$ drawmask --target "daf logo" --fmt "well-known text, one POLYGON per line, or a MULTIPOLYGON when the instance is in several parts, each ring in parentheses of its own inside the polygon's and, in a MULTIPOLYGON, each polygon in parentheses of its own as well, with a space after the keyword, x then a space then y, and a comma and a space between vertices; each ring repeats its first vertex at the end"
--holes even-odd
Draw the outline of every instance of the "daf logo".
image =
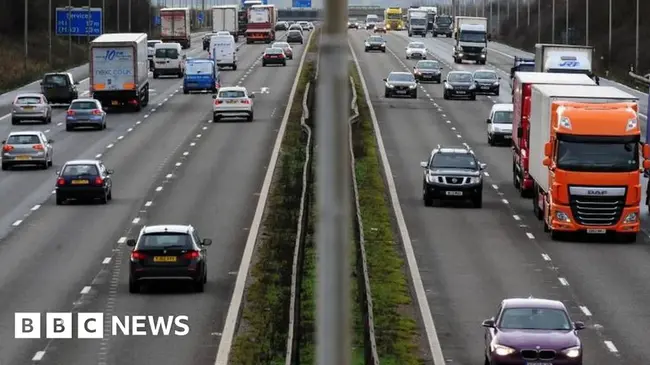
POLYGON ((541 347, 540 346, 536 346, 536 348, 538 351, 541 347))
POLYGON ((607 190, 588 190, 587 193, 587 195, 597 195, 601 196, 606 195, 608 194, 607 190))
POLYGON ((453 178, 452 181, 453 183, 457 183, 458 181, 458 179, 457 178, 453 178))

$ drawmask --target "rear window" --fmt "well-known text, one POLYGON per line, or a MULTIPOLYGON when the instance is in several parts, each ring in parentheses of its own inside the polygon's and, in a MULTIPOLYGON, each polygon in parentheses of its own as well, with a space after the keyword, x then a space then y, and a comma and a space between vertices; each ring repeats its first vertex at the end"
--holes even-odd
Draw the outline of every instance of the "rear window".
POLYGON ((219 98, 242 98, 246 97, 246 95, 244 91, 234 90, 227 90, 225 91, 221 91, 219 94, 219 98))
POLYGON ((155 249, 178 248, 184 248, 189 249, 193 248, 192 241, 189 234, 181 233, 172 233, 167 232, 163 233, 155 233, 142 235, 138 244, 138 249, 155 249))
POLYGON ((186 67, 186 74, 193 75, 201 74, 202 75, 210 75, 214 72, 214 67, 212 63, 206 62, 201 62, 197 63, 188 63, 186 67))
POLYGON ((30 105, 39 104, 42 102, 40 97, 36 97, 32 96, 26 97, 27 96, 23 97, 18 97, 16 104, 26 105, 30 105))
POLYGON ((43 83, 47 85, 60 86, 68 86, 68 77, 64 75, 48 75, 43 78, 43 83))
POLYGON ((288 32, 288 35, 293 36, 299 36, 301 35, 300 31, 296 30, 292 30, 288 32))
POLYGON ((155 57, 158 58, 178 59, 179 57, 179 53, 177 49, 170 49, 160 48, 155 51, 155 57))
POLYGON ((70 105, 69 109, 74 110, 89 110, 98 109, 98 107, 97 103, 90 101, 77 101, 79 102, 74 102, 70 105))
POLYGON ((12 145, 29 144, 37 144, 42 143, 37 135, 11 135, 6 142, 6 144, 12 145))
POLYGON ((270 49, 266 49, 265 53, 270 54, 279 54, 283 53, 283 50, 280 48, 268 48, 270 49))
POLYGON ((77 164, 73 165, 67 165, 63 170, 61 174, 63 176, 72 176, 89 175, 94 176, 99 175, 97 167, 94 165, 90 165, 77 164))

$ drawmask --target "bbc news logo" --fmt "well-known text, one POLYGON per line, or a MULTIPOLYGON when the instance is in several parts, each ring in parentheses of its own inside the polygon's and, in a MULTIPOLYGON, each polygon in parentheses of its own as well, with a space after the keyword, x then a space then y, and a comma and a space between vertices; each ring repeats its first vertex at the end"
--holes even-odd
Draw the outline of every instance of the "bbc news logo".
POLYGON ((190 332, 188 316, 183 315, 175 316, 147 316, 141 315, 127 316, 107 316, 106 321, 104 313, 81 313, 61 312, 49 312, 45 314, 45 321, 42 322, 42 313, 32 313, 24 312, 15 314, 15 339, 42 339, 42 329, 45 328, 45 339, 73 339, 73 329, 76 329, 76 338, 83 339, 103 339, 105 334, 105 326, 110 326, 110 336, 185 336, 190 332))

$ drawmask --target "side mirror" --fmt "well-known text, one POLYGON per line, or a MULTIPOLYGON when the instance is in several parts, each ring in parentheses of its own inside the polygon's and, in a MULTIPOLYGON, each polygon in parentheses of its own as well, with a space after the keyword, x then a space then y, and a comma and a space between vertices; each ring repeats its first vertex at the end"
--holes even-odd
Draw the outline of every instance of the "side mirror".
POLYGON ((443 83, 446 83, 448 81, 445 79, 444 78, 443 83))
POLYGON ((517 130, 517 136, 518 138, 522 138, 523 133, 523 129, 520 127, 518 127, 517 130))
POLYGON ((486 121, 487 124, 490 124, 491 123, 491 119, 488 118, 486 121))
POLYGON ((495 326, 495 321, 492 319, 487 319, 482 322, 482 327, 489 328, 494 328, 495 326))
POLYGON ((216 93, 215 95, 214 93, 212 96, 212 99, 216 99, 217 97, 216 93))
POLYGON ((79 85, 80 84, 79 81, 75 81, 74 84, 75 85, 79 85))
POLYGON ((419 80, 415 80, 415 83, 418 84, 421 82, 419 80))
POLYGON ((479 163, 479 166, 481 170, 482 170, 486 169, 487 165, 488 164, 483 163, 479 163))
POLYGON ((385 78, 381 79, 385 82, 388 80, 385 78))
POLYGON ((438 68, 441 70, 442 70, 445 68, 443 67, 438 68))
POLYGON ((428 162, 426 161, 422 161, 420 164, 421 167, 424 168, 428 168, 428 162))
POLYGON ((643 146, 642 153, 644 158, 646 159, 650 158, 650 145, 648 144, 644 144, 643 146))
POLYGON ((202 243, 200 243, 204 246, 210 246, 212 244, 212 240, 210 239, 203 239, 202 243))
POLYGON ((550 157, 545 157, 542 162, 543 165, 547 167, 550 167, 551 165, 551 161, 550 157))
POLYGON ((575 330, 581 330, 585 329, 585 325, 584 323, 580 321, 576 321, 575 323, 574 321, 574 326, 575 330))
POLYGON ((498 77, 498 79, 500 82, 502 78, 500 77, 498 77))
POLYGON ((550 157, 552 153, 552 146, 550 142, 546 142, 544 146, 544 154, 546 157, 550 157))
POLYGON ((59 170, 55 171, 56 176, 57 175, 60 175, 61 171, 59 170))
POLYGON ((249 96, 250 99, 254 99, 256 98, 256 94, 255 93, 251 93, 249 96))
POLYGON ((2 140, 1 143, 4 144, 6 143, 6 140, 2 140))
POLYGON ((43 84, 42 80, 39 84, 39 85, 43 85, 43 84))
POLYGON ((50 139, 49 139, 48 138, 47 143, 51 143, 49 144, 54 143, 54 140, 50 139))
POLYGON ((132 247, 134 247, 136 244, 136 240, 134 239, 128 239, 126 242, 127 246, 132 247))
POLYGON ((643 161, 643 169, 646 170, 650 170, 650 160, 647 160, 647 159, 643 161))
POLYGON ((114 172, 114 170, 110 169, 108 169, 107 172, 109 174, 113 174, 114 172))

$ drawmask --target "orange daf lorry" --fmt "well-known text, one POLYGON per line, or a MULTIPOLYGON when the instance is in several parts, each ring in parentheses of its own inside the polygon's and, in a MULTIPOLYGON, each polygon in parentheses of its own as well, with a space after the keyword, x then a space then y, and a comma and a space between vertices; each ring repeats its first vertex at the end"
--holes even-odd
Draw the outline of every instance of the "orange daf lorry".
POLYGON ((531 92, 530 153, 529 171, 533 181, 533 210, 536 217, 543 221, 545 231, 550 233, 552 239, 557 240, 572 233, 582 233, 599 236, 615 236, 625 242, 635 242, 640 228, 640 203, 642 195, 641 176, 643 168, 650 168, 650 146, 641 144, 637 98, 614 87, 565 85, 534 85, 531 92))

